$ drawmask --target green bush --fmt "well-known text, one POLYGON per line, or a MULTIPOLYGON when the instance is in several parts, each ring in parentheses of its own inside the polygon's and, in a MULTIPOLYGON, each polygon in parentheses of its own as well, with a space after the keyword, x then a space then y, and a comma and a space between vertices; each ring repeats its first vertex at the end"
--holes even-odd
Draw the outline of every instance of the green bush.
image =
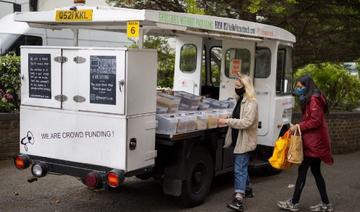
POLYGON ((19 110, 19 97, 18 93, 20 92, 20 80, 19 76, 20 70, 20 58, 14 54, 8 54, 4 56, 0 56, 0 112, 11 112, 19 110))
POLYGON ((174 67, 175 63, 175 52, 170 46, 167 39, 162 37, 148 36, 147 36, 144 42, 144 47, 147 48, 157 49, 158 57, 158 70, 157 77, 158 75, 157 85, 161 87, 168 87, 172 88, 173 86, 174 67))
POLYGON ((351 111, 356 108, 360 106, 360 82, 359 78, 350 75, 348 71, 342 66, 338 64, 330 63, 323 63, 319 64, 310 64, 303 68, 298 70, 295 75, 295 79, 306 74, 310 75, 312 77, 319 88, 326 96, 328 100, 330 110, 347 111, 351 111))

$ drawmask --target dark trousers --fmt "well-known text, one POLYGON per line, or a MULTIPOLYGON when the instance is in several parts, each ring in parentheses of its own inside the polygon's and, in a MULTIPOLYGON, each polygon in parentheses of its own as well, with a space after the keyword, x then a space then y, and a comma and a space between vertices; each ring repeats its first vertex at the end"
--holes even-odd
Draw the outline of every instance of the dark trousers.
POLYGON ((315 158, 305 157, 303 161, 300 165, 298 169, 298 175, 292 200, 292 203, 295 204, 299 202, 302 190, 303 190, 306 180, 307 172, 309 168, 310 167, 311 167, 311 171, 315 179, 317 187, 320 193, 321 197, 323 203, 328 204, 329 202, 326 190, 326 187, 324 179, 321 173, 320 167, 321 161, 319 158, 315 158))

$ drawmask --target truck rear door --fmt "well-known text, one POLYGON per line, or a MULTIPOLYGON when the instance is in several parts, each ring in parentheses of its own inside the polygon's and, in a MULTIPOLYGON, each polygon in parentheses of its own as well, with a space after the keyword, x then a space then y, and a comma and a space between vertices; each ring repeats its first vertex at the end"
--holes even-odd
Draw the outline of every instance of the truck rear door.
POLYGON ((125 57, 125 51, 107 50, 96 50, 96 53, 88 50, 76 49, 64 49, 62 54, 66 56, 68 61, 63 64, 63 94, 66 99, 63 103, 63 109, 68 110, 73 110, 95 112, 100 112, 118 114, 124 114, 125 110, 125 61, 120 59, 125 57))
POLYGON ((61 109, 61 103, 60 99, 61 95, 61 63, 56 61, 61 59, 61 50, 58 48, 42 48, 32 47, 31 49, 27 48, 22 48, 22 57, 21 64, 22 70, 28 70, 21 73, 22 84, 21 89, 21 104, 24 105, 44 107, 61 109))

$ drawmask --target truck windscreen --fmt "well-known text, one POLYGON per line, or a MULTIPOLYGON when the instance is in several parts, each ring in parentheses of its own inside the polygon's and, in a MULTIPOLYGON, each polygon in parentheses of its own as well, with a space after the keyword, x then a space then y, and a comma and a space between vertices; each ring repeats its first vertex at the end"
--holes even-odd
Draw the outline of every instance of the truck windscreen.
POLYGON ((3 33, 5 34, 0 33, 0 43, 1 55, 4 55, 10 52, 14 52, 15 54, 19 56, 20 54, 20 46, 25 45, 42 45, 43 43, 42 37, 38 36, 30 35, 8 34, 3 33))
POLYGON ((13 46, 14 42, 18 39, 20 35, 19 34, 1 33, 0 34, 0 55, 4 55, 8 53, 11 46, 13 46))

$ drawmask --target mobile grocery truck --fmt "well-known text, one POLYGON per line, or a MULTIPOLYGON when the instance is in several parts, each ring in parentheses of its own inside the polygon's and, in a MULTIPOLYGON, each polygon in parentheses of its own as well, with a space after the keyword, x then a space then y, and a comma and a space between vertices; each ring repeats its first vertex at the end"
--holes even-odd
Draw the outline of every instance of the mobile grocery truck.
POLYGON ((76 42, 78 29, 93 29, 126 32, 131 36, 137 37, 139 48, 118 48, 43 46, 22 46, 21 53, 20 153, 15 159, 15 165, 20 169, 31 167, 32 174, 38 178, 52 173, 69 175, 80 178, 84 184, 92 188, 119 187, 127 177, 136 176, 142 179, 153 177, 160 180, 165 194, 179 197, 185 205, 192 206, 203 202, 210 188, 213 177, 233 169, 232 148, 223 148, 227 127, 217 126, 216 117, 228 116, 231 109, 228 98, 234 96, 234 73, 240 72, 251 76, 254 80, 259 108, 258 147, 252 154, 251 165, 256 166, 266 166, 276 140, 282 130, 288 127, 291 119, 293 100, 291 96, 292 78, 291 60, 292 48, 295 38, 291 33, 277 27, 253 22, 210 16, 150 10, 141 10, 107 7, 90 7, 76 5, 51 11, 17 13, 14 20, 28 23, 31 27, 55 29, 73 29, 76 42), (145 35, 166 36, 176 39, 176 48, 173 95, 157 93, 157 50, 142 48, 142 41, 145 35), (201 96, 208 96, 202 100, 201 96))

